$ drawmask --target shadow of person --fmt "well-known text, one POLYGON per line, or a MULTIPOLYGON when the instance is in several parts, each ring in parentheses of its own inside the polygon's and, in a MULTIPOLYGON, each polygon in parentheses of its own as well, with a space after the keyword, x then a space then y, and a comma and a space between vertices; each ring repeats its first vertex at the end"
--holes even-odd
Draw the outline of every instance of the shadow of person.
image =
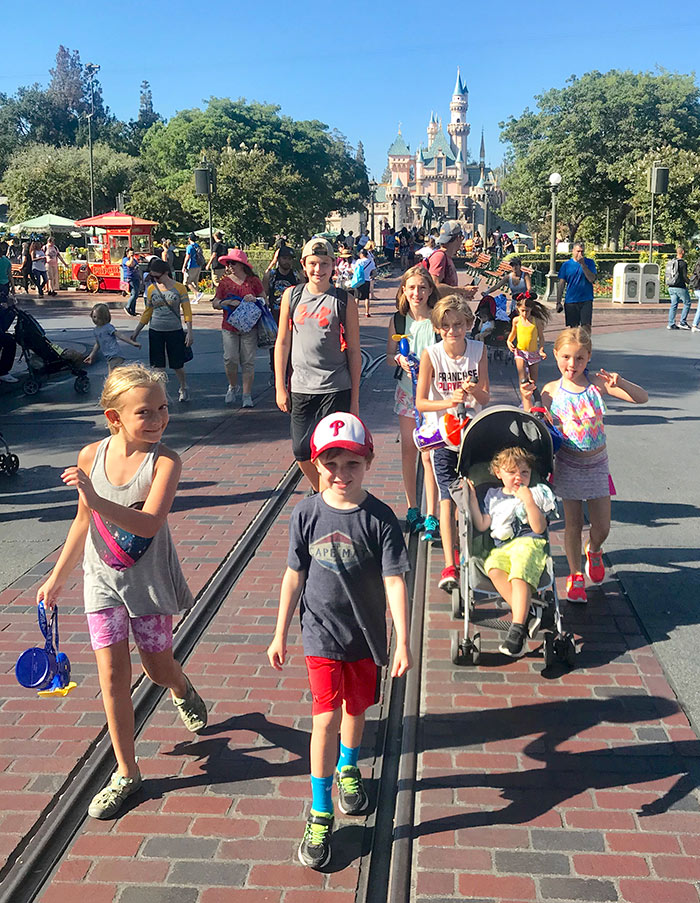
MULTIPOLYGON (((625 695, 609 699, 566 701, 471 713, 427 716, 423 720, 420 741, 422 750, 487 745, 492 742, 540 734, 523 748, 522 754, 543 765, 512 772, 452 774, 422 778, 416 785, 417 793, 434 789, 495 788, 511 803, 500 810, 480 809, 451 813, 419 824, 411 830, 414 837, 472 827, 528 823, 572 798, 589 790, 605 790, 672 777, 678 778, 662 797, 653 799, 639 809, 640 818, 658 815, 679 804, 700 784, 700 741, 640 743, 597 750, 570 752, 560 748, 567 740, 600 723, 621 724, 657 719, 681 711, 676 703, 664 697, 625 695)), ((411 827, 403 825, 396 830, 405 835, 411 827)))

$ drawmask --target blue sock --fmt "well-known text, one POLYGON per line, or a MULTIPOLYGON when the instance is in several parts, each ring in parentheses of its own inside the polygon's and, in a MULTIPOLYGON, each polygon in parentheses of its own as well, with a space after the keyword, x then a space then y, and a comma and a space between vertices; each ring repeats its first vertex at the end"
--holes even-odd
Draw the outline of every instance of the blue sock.
POLYGON ((360 747, 350 748, 346 746, 341 742, 340 745, 340 754, 337 765, 337 770, 339 773, 344 766, 357 766, 358 762, 360 747))
POLYGON ((312 791, 312 810, 319 813, 333 813, 332 791, 333 783, 333 776, 323 777, 315 777, 312 775, 310 779, 312 791))

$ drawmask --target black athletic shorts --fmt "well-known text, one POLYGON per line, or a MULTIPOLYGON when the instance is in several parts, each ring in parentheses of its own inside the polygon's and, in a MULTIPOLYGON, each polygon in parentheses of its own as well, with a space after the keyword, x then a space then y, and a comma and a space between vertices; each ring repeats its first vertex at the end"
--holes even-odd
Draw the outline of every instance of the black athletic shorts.
POLYGON ((592 324, 593 300, 586 300, 588 301, 564 303, 565 322, 567 327, 588 326, 589 328, 592 324))
POLYGON ((369 281, 365 281, 362 285, 358 286, 355 290, 357 300, 360 301, 369 299, 371 285, 369 281))
POLYGON ((323 394, 313 394, 291 393, 291 434, 294 458, 298 461, 309 461, 311 456, 310 440, 314 430, 319 421, 329 414, 337 412, 349 412, 351 397, 351 389, 323 394))
POLYGON ((183 329, 177 329, 169 331, 160 331, 149 328, 149 362, 152 367, 164 369, 166 365, 166 352, 167 354, 167 365, 170 369, 177 370, 184 367, 185 359, 185 335, 183 329))

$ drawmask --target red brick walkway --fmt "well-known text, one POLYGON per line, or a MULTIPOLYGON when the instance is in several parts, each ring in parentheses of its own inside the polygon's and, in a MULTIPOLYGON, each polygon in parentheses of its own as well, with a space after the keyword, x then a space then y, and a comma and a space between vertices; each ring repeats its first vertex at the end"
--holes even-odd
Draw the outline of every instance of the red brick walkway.
MULTIPOLYGON (((449 661, 449 631, 458 625, 449 618, 446 596, 433 592, 428 613, 414 865, 414 899, 697 901, 700 812, 694 792, 698 744, 614 580, 592 594, 588 608, 568 621, 582 641, 577 670, 541 676, 542 660, 534 654, 509 664, 495 651, 495 635, 484 630, 483 665, 455 670, 449 661)), ((94 903, 219 903, 310 903, 354 900, 364 828, 355 820, 338 818, 333 870, 322 875, 304 869, 293 859, 308 800, 309 703, 300 648, 296 644, 282 676, 270 669, 263 654, 274 626, 279 579, 284 567, 288 510, 270 533, 186 665, 211 705, 210 726, 198 739, 187 735, 164 700, 139 738, 138 750, 146 783, 130 811, 114 823, 88 820, 40 899, 61 903, 87 891, 94 903)), ((40 700, 18 689, 11 671, 18 651, 36 641, 34 589, 49 560, 0 596, 0 655, 4 703, 0 707, 0 845, 8 855, 104 722, 77 584, 67 592, 62 632, 80 688, 64 701, 40 700)), ((286 419, 269 404, 230 417, 184 456, 183 483, 170 523, 193 591, 201 589, 286 469, 290 459, 286 419)), ((390 369, 382 367, 363 388, 362 409, 377 439, 378 456, 368 487, 403 513, 390 369)), ((361 319, 364 343, 373 357, 382 351, 391 303, 383 302, 372 321, 361 319)), ((513 397, 511 368, 492 371, 501 395, 513 397)), ((373 764, 373 732, 365 740, 363 767, 373 764)))

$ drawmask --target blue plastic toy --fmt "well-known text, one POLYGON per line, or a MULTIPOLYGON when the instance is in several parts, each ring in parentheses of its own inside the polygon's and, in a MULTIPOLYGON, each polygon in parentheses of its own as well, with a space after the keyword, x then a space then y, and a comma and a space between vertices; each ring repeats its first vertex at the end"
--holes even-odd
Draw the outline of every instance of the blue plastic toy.
POLYGON ((405 335, 392 335, 393 340, 398 342, 398 353, 405 357, 409 364, 412 382, 414 409, 414 416, 417 427, 420 427, 422 420, 421 416, 415 407, 415 403, 417 379, 420 361, 418 357, 411 351, 409 341, 409 336, 405 335))
POLYGON ((16 678, 23 687, 36 689, 39 696, 65 696, 78 685, 70 680, 71 673, 70 662, 67 656, 59 651, 58 616, 57 606, 54 607, 48 622, 44 605, 41 601, 38 606, 38 620, 40 629, 45 639, 45 648, 33 647, 26 650, 18 657, 15 669, 16 678))

